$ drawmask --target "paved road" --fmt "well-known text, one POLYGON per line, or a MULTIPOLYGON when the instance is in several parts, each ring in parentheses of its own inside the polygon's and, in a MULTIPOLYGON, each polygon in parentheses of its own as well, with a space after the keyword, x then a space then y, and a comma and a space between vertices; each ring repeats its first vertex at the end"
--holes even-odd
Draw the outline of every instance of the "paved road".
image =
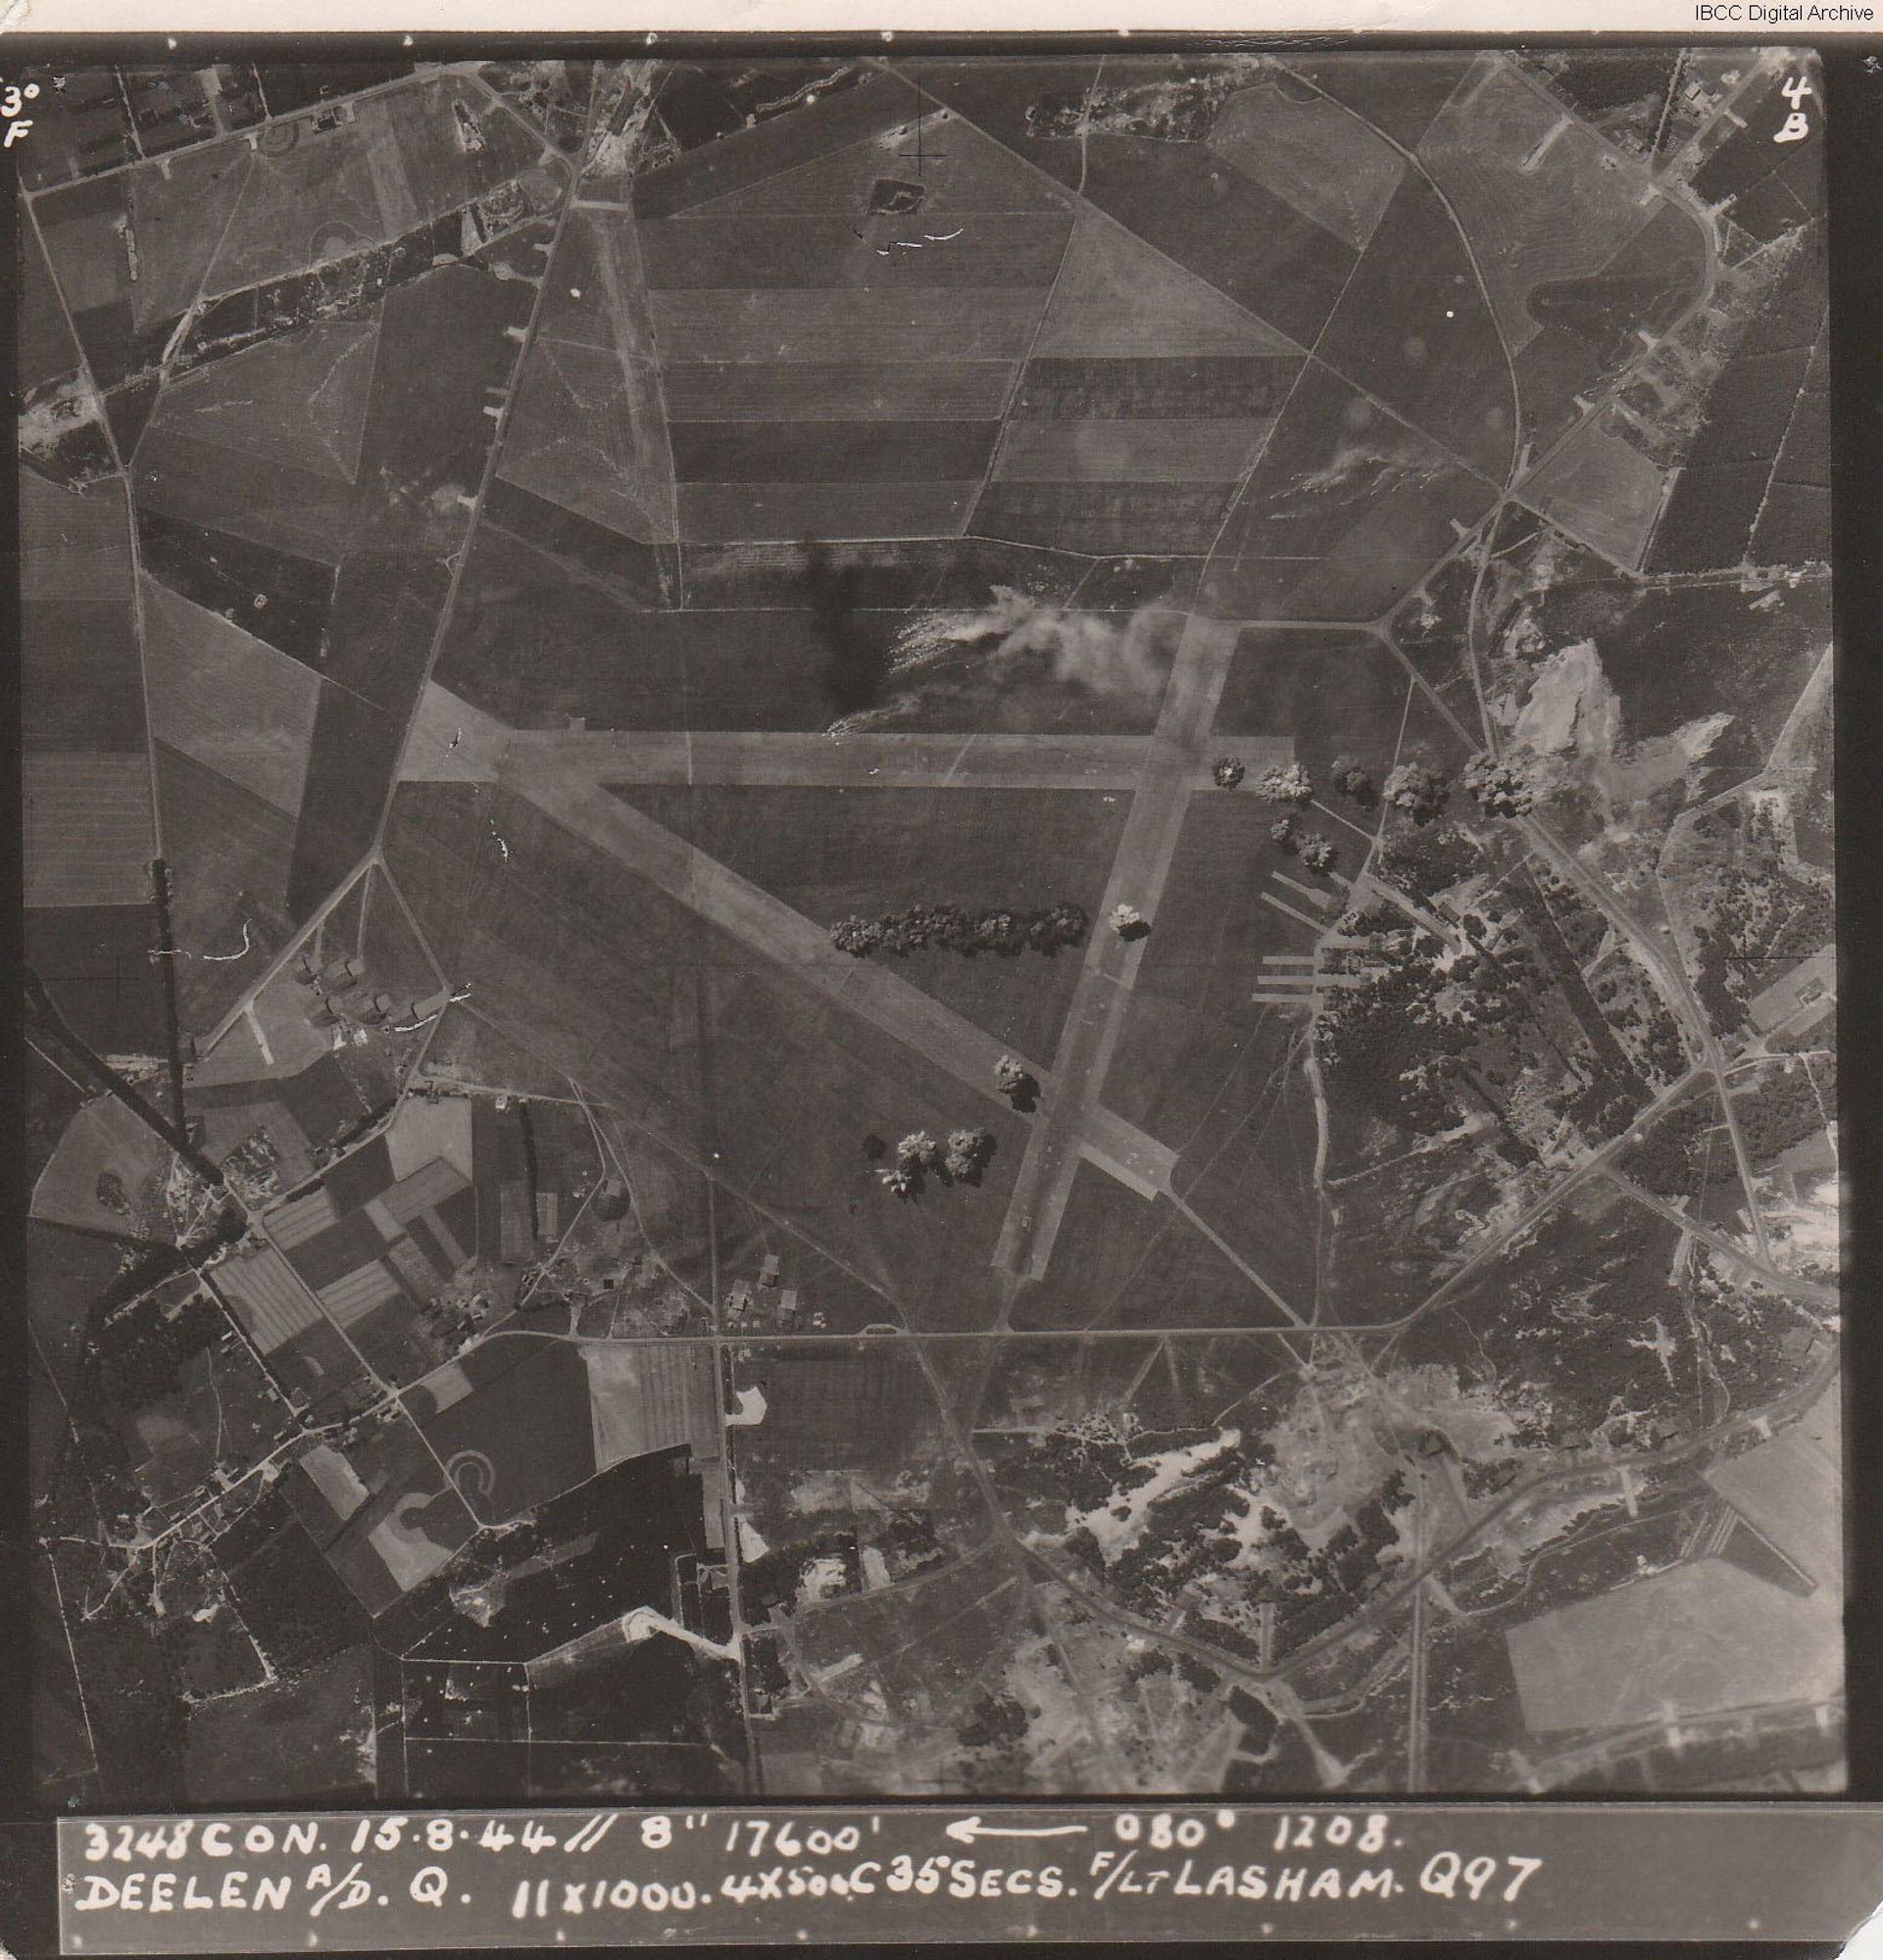
POLYGON ((1087 1110, 1081 1134, 1086 1158, 1147 1198, 1168 1191, 1177 1156, 1173 1150, 1140 1131, 1109 1109, 1093 1107, 1087 1110))
MULTIPOLYGON (((1052 1075, 1067 1088, 1063 1100, 1050 1101, 1031 1134, 996 1250, 995 1264, 1017 1277, 1039 1278, 1046 1270, 1123 1021, 1146 941, 1124 942, 1103 920, 1119 902, 1134 905, 1153 925, 1199 769, 1208 782, 1207 741, 1241 625, 1192 616, 1183 632, 1155 731, 1147 748, 1101 908, 1055 1056, 1052 1075)), ((1292 757, 1292 743, 1274 741, 1275 761, 1292 757)))
MULTIPOLYGON (((1126 890, 1153 895, 1162 889, 1190 793, 1211 786, 1208 733, 1237 629, 1202 620, 1187 632, 1159 726, 1152 736, 824 735, 792 733, 513 731, 432 683, 426 690, 404 763, 407 781, 501 783, 771 959, 784 962, 838 1003, 910 1045, 989 1100, 1000 1100, 993 1069, 1006 1047, 888 969, 836 952, 822 928, 607 791, 604 784, 669 783, 1095 789, 1133 795, 1106 905, 1126 890)), ((1032 1157, 1044 1194, 1041 1269, 1081 1155, 1146 1198, 1168 1189, 1175 1152, 1096 1102, 1139 952, 1109 932, 1097 932, 1090 944, 1071 1010, 1085 1031, 1083 1040, 1062 1039, 1061 1052, 1092 1071, 1088 1092, 1055 1119, 1051 1092, 1060 1070, 1020 1057, 1047 1096, 1050 1152, 1032 1157)), ((1257 738, 1227 745, 1257 771, 1292 759, 1291 741, 1257 738)))
MULTIPOLYGON (((975 1093, 1007 1106, 995 1081, 995 1068, 1007 1046, 880 964, 842 954, 832 945, 828 931, 592 782, 583 781, 557 763, 535 764, 526 754, 510 758, 503 783, 579 838, 627 865, 696 913, 934 1062, 975 1093)), ((1108 1116, 1096 1133, 1103 1149, 1142 1178, 1168 1178, 1169 1152, 1116 1116, 1108 1116)), ((1021 1057, 1047 1096, 1052 1094, 1053 1072, 1021 1057)))
POLYGON ((1610 1165, 1605 1176, 1643 1206, 1658 1213, 1758 1280, 1782 1293, 1810 1300, 1830 1310, 1837 1310, 1841 1292, 1836 1285, 1817 1281, 1803 1273, 1788 1272, 1753 1257, 1727 1234, 1688 1215, 1681 1207, 1653 1193, 1610 1165))
MULTIPOLYGON (((633 785, 1134 791, 1154 741, 1134 734, 1068 736, 882 732, 836 736, 820 733, 749 731, 511 731, 435 685, 427 690, 405 764, 406 781, 494 782, 509 765, 553 765, 589 782, 633 785)), ((1224 745, 1257 774, 1293 755, 1288 740, 1236 739, 1224 745)), ((1211 756, 1192 754, 1185 788, 1209 787, 1211 756)))

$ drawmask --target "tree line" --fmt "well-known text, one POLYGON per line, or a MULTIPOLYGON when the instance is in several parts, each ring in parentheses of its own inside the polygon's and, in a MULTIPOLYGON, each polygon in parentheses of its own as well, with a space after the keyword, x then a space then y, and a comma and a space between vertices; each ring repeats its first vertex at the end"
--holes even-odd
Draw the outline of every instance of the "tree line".
POLYGON ((1029 950, 1049 956, 1083 943, 1089 930, 1089 916, 1078 904, 1065 901, 1033 911, 995 906, 973 912, 955 904, 916 905, 869 919, 853 913, 831 927, 832 944, 859 959, 881 954, 900 956, 929 949, 970 956, 984 952, 1013 956, 1029 950))

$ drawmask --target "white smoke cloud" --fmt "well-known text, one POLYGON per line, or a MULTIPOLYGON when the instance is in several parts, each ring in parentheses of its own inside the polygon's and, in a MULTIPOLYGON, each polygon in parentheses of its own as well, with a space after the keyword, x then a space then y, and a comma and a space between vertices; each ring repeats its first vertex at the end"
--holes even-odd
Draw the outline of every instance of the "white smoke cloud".
POLYGON ((1113 699, 1156 702, 1167 676, 1178 612, 1153 604, 1121 618, 1051 603, 1013 587, 996 585, 985 608, 924 612, 905 623, 891 649, 884 679, 891 692, 885 700, 834 720, 825 731, 836 737, 895 725, 942 699, 971 697, 1007 689, 1021 699, 1027 689, 1059 685, 1113 699))
POLYGON ((904 688, 892 700, 838 723, 832 732, 845 732, 890 720, 917 709, 927 687, 938 681, 1041 679, 1114 698, 1157 699, 1168 670, 1169 612, 1144 607, 1123 619, 1057 605, 1009 586, 994 586, 990 603, 979 610, 924 613, 902 628, 892 652, 888 672, 904 688))
POLYGON ((1405 442, 1396 447, 1372 436, 1344 445, 1320 468, 1299 476, 1294 487, 1314 496, 1348 488, 1387 488, 1395 492, 1411 492, 1438 480, 1446 466, 1405 442))

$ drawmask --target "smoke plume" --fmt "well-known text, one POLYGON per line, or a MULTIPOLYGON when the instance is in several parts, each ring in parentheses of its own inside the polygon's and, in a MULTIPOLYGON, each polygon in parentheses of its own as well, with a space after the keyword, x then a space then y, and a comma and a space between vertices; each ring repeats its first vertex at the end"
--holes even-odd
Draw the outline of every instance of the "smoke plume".
POLYGON ((1175 615, 1147 606, 1119 621, 1106 615, 1060 606, 1007 586, 993 586, 990 604, 978 610, 926 612, 905 625, 892 646, 879 685, 898 689, 893 698, 846 715, 833 732, 848 732, 882 723, 914 710, 933 694, 1044 684, 1109 698, 1156 700, 1169 666, 1168 640, 1175 615))

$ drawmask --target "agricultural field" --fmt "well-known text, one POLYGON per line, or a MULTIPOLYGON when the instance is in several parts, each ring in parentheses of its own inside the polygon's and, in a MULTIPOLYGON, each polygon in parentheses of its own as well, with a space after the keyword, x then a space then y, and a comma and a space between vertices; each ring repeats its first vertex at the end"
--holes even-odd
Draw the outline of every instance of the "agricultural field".
POLYGON ((1502 1795, 1534 1788, 1824 1790, 1837 1783, 1840 1272, 1826 217, 1811 58, 1779 48, 947 56, 881 46, 816 59, 406 61, 48 72, 22 174, 19 340, 31 1460, 39 1788, 67 1809, 1129 1793, 1502 1795), (1690 1666, 1686 1629, 1724 1612, 1748 1638, 1690 1666))

